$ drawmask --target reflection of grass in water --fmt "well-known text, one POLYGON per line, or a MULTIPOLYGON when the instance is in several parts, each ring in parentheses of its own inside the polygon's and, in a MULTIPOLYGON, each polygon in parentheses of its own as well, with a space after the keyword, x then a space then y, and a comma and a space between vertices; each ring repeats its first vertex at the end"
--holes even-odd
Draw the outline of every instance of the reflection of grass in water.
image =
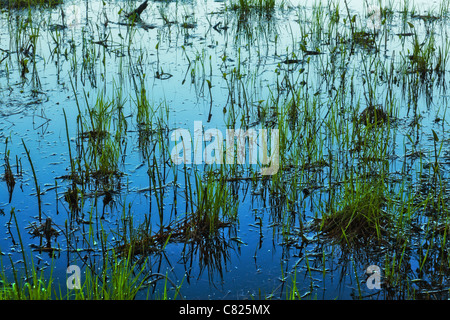
MULTIPOLYGON (((150 254, 163 251, 169 243, 178 243, 191 244, 203 249, 199 251, 207 256, 209 251, 216 253, 220 251, 218 243, 222 243, 222 230, 231 227, 237 216, 238 201, 234 198, 231 190, 223 177, 217 177, 218 171, 211 171, 202 179, 198 172, 194 173, 194 183, 190 183, 191 176, 186 176, 188 180, 185 190, 187 200, 186 213, 178 218, 166 222, 164 216, 164 211, 160 210, 159 226, 156 232, 152 232, 152 226, 147 219, 136 228, 131 225, 132 217, 129 218, 129 224, 124 225, 122 230, 118 232, 120 245, 114 246, 117 253, 122 256, 129 253, 133 256, 150 254)), ((164 193, 161 181, 156 181, 162 178, 155 172, 156 177, 152 184, 158 186, 155 193, 158 209, 163 207, 162 199, 158 199, 160 195, 164 193)))

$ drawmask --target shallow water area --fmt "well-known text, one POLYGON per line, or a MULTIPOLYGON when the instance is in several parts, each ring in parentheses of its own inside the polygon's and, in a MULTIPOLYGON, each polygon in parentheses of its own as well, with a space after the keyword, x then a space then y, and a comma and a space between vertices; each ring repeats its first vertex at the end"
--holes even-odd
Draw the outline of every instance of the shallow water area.
POLYGON ((66 1, 53 7, 4 8, 0 15, 0 216, 4 292, 7 281, 25 283, 31 267, 53 281, 56 291, 75 299, 77 289, 67 288, 68 265, 80 267, 82 281, 107 271, 112 288, 120 278, 139 279, 139 290, 130 297, 138 299, 448 299, 448 180, 447 95, 449 2, 291 1, 149 1, 138 17, 128 16, 143 2, 117 1, 66 1), (230 129, 243 132, 243 149, 228 145, 230 129), (127 261, 136 268, 126 276, 116 274, 127 261), (264 161, 265 150, 271 162, 264 161))

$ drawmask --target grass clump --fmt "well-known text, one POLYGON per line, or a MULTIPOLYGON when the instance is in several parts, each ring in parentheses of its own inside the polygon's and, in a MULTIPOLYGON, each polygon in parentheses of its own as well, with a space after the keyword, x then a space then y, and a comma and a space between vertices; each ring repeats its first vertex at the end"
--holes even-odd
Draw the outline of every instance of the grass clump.
POLYGON ((13 282, 9 281, 5 274, 2 262, 2 268, 3 272, 0 275, 0 300, 47 300, 51 299, 52 291, 53 279, 46 280, 43 271, 38 272, 33 263, 31 271, 31 280, 20 282, 16 269, 13 269, 14 277, 15 281, 13 282))
POLYGON ((9 8, 25 8, 39 6, 53 7, 59 4, 61 4, 64 2, 61 0, 0 0, 0 7, 9 8))
POLYGON ((134 300, 139 291, 144 284, 145 278, 143 275, 145 268, 145 263, 141 266, 136 263, 132 264, 130 258, 120 259, 117 255, 113 253, 110 262, 104 270, 99 274, 94 273, 91 269, 87 269, 85 275, 85 280, 82 286, 79 290, 73 290, 75 300, 134 300))
POLYGON ((275 0, 232 0, 230 3, 230 9, 236 11, 243 13, 247 13, 256 12, 260 14, 264 13, 269 16, 271 16, 275 8, 276 2, 275 0))
POLYGON ((216 181, 213 176, 209 175, 203 182, 196 174, 196 182, 195 180, 196 187, 197 201, 191 204, 195 211, 190 216, 190 221, 189 226, 186 230, 186 237, 196 239, 200 237, 209 237, 217 235, 217 232, 222 228, 229 225, 237 217, 237 207, 233 198, 233 195, 226 185, 220 181, 216 181))
POLYGON ((370 105, 365 109, 364 109, 360 115, 358 123, 371 125, 382 124, 388 122, 389 118, 389 115, 384 111, 382 107, 375 106, 371 105, 370 105))
POLYGON ((384 190, 382 185, 370 185, 362 184, 358 190, 347 190, 344 195, 342 200, 338 205, 337 209, 332 208, 329 213, 325 214, 321 220, 320 230, 326 235, 350 245, 369 241, 373 239, 381 240, 383 234, 389 224, 389 217, 385 210, 387 200, 384 194, 384 190))
POLYGON ((189 201, 190 210, 180 217, 165 224, 163 216, 160 216, 160 227, 157 231, 152 233, 148 220, 135 228, 130 224, 122 233, 121 240, 121 244, 116 246, 115 250, 120 257, 129 253, 133 256, 142 255, 146 255, 157 252, 161 252, 169 243, 185 243, 200 244, 207 240, 215 241, 221 238, 223 230, 232 226, 237 219, 237 206, 236 201, 232 192, 224 181, 224 176, 215 177, 213 172, 207 172, 203 180, 199 173, 194 174, 195 181, 192 181, 196 188, 191 190, 192 186, 189 182, 186 197, 189 201))
POLYGON ((371 49, 376 49, 376 42, 375 40, 376 34, 370 32, 362 31, 358 31, 353 34, 353 41, 355 44, 364 48, 371 49))
MULTIPOLYGON (((171 299, 167 296, 167 276, 156 274, 146 274, 146 266, 145 262, 141 264, 131 262, 131 257, 120 258, 114 252, 107 260, 104 267, 100 272, 96 272, 91 268, 87 268, 81 275, 82 280, 80 288, 74 289, 67 289, 67 293, 65 293, 64 284, 59 283, 59 289, 54 285, 57 285, 56 280, 53 276, 53 265, 49 276, 44 275, 45 271, 38 271, 32 262, 32 267, 26 271, 30 277, 22 279, 19 274, 18 270, 13 269, 14 281, 10 281, 6 275, 3 263, 0 275, 0 300, 116 300, 129 300, 140 299, 136 296, 149 285, 154 283, 158 280, 166 280, 166 283, 163 288, 163 296, 159 297, 161 299, 171 299), (148 281, 156 277, 154 276, 158 276, 156 280, 148 281)), ((176 299, 180 289, 177 285, 175 294, 173 298, 176 299)))

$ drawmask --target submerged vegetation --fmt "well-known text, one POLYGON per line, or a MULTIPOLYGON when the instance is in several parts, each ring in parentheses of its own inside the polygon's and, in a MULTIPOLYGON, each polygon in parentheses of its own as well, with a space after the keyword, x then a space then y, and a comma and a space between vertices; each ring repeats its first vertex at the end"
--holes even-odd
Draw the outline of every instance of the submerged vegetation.
POLYGON ((447 83, 449 44, 447 36, 450 2, 441 0, 438 6, 427 8, 407 0, 396 3, 385 1, 355 3, 345 0, 306 1, 234 0, 219 2, 206 0, 181 1, 103 2, 99 1, 46 3, 2 2, 0 33, 0 136, 3 164, 0 215, 7 237, 0 242, 2 260, 0 299, 139 299, 228 298, 279 299, 447 299, 450 288, 447 232, 449 228, 448 190, 447 83), (367 284, 372 267, 381 271, 382 287, 375 290, 367 284), (81 281, 77 288, 69 288, 70 267, 81 268, 81 281))

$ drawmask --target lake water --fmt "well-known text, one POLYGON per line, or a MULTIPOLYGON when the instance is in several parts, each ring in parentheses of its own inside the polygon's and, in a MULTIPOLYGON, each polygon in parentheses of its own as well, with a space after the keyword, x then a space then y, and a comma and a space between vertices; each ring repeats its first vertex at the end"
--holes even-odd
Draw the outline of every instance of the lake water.
MULTIPOLYGON (((233 9, 229 2, 207 0, 177 1, 151 1, 141 15, 142 22, 130 27, 123 15, 139 6, 137 2, 69 1, 48 9, 3 10, 0 17, 0 151, 3 164, 0 198, 1 249, 5 274, 12 276, 10 261, 16 266, 24 265, 17 231, 37 267, 53 274, 65 291, 67 265, 100 269, 105 252, 141 236, 154 235, 193 213, 217 212, 224 225, 213 235, 182 241, 169 238, 164 249, 135 256, 147 260, 146 272, 167 275, 187 299, 284 299, 296 283, 297 296, 306 299, 371 299, 448 298, 448 281, 446 184, 448 160, 447 115, 448 1, 385 3, 350 1, 324 1, 277 2, 274 11, 233 9), (172 139, 175 129, 184 129, 194 141, 198 128, 226 136, 227 129, 255 130, 260 139, 262 130, 280 131, 280 168, 272 175, 261 175, 262 161, 251 163, 248 153, 243 164, 206 164, 207 157, 191 148, 191 158, 199 163, 175 164, 172 152, 178 140, 172 139), (367 191, 363 182, 382 175, 385 194, 382 210, 393 217, 383 241, 354 247, 326 236, 314 228, 324 214, 342 209, 355 192, 367 191), (389 124, 373 130, 356 123, 359 116, 368 106, 382 106, 389 115, 389 124), (59 234, 48 246, 38 229, 48 216, 59 234), (379 266, 383 285, 379 289, 368 286, 366 269, 371 265, 379 266), (13 191, 7 190, 7 157, 16 182, 13 191), (70 193, 76 186, 78 199, 70 204, 70 193), (40 208, 31 160, 40 190, 40 208), (16 214, 19 231, 11 218, 12 209, 16 214)), ((160 280, 150 292, 151 299, 161 292, 164 283, 160 280)), ((200 135, 198 146, 210 144, 200 135)), ((265 150, 261 139, 254 150, 265 150)), ((137 298, 145 298, 149 291, 143 290, 137 298)))

